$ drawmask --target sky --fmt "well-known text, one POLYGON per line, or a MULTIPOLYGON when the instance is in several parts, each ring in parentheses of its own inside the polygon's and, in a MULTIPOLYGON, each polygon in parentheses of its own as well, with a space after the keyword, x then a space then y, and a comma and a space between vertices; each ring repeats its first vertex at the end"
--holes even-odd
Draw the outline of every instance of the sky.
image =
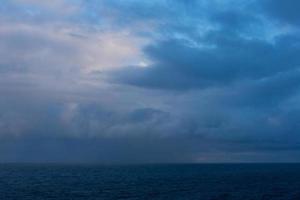
POLYGON ((245 162, 300 162, 300 1, 294 0, 103 0, 1 0, 0 5, 0 162, 85 162, 112 163, 245 162))

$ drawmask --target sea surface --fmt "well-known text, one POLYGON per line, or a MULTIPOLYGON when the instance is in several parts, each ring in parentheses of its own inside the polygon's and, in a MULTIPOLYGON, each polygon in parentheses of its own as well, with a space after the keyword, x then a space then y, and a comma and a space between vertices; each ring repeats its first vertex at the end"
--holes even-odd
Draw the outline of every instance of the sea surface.
POLYGON ((0 164, 0 200, 46 200, 50 199, 65 200, 112 200, 116 199, 137 200, 141 199, 162 200, 232 200, 300 200, 300 164, 187 164, 153 165, 123 165, 117 166, 85 165, 36 164, 0 164))

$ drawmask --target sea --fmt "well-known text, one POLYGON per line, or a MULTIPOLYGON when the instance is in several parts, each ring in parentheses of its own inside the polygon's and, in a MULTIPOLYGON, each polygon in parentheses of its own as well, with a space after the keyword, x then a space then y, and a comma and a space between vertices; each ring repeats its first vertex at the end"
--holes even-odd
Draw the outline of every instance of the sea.
POLYGON ((216 200, 300 200, 300 164, 155 164, 133 165, 108 165, 86 164, 0 164, 0 200, 116 200, 216 200))

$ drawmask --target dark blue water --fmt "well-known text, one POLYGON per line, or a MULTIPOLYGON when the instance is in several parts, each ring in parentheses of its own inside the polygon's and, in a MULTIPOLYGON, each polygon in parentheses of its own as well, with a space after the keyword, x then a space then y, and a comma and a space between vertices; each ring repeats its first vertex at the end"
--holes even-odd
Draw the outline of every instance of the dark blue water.
POLYGON ((16 200, 20 199, 25 200, 45 199, 90 200, 98 199, 102 200, 111 199, 156 199, 185 200, 189 199, 196 200, 228 200, 232 199, 247 200, 270 200, 268 199, 300 200, 300 165, 294 164, 247 164, 231 165, 227 164, 221 165, 152 165, 118 166, 76 165, 66 165, 42 164, 38 165, 28 164, 2 164, 0 167, 0 200, 16 200))

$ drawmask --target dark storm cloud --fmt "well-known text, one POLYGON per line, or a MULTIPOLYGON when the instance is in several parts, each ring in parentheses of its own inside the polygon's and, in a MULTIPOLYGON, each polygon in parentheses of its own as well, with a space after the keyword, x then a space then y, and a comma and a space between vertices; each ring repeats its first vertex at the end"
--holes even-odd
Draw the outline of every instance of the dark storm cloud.
POLYGON ((161 89, 179 89, 202 88, 227 84, 245 79, 255 80, 271 76, 275 74, 291 70, 299 67, 300 63, 299 55, 300 51, 300 46, 298 37, 286 37, 276 38, 274 43, 256 39, 244 39, 235 37, 233 38, 223 37, 222 31, 217 33, 209 33, 205 41, 213 41, 207 45, 211 45, 214 47, 196 47, 188 45, 185 40, 176 40, 162 41, 155 45, 149 46, 145 49, 145 53, 150 57, 154 64, 147 68, 128 68, 118 74, 119 81, 139 86, 161 89))
MULTIPOLYGON (((121 71, 115 75, 117 80, 134 85, 151 88, 180 90, 194 88, 203 88, 211 86, 227 84, 244 79, 259 79, 271 76, 274 74, 291 70, 299 67, 299 60, 298 56, 300 48, 299 44, 300 40, 297 34, 289 33, 277 36, 271 39, 266 39, 265 32, 265 22, 262 16, 268 16, 268 13, 261 13, 259 7, 269 5, 266 9, 271 9, 278 4, 283 4, 282 9, 288 11, 285 7, 292 7, 292 2, 271 1, 263 2, 249 3, 240 8, 235 4, 230 7, 226 6, 214 7, 219 4, 212 0, 212 3, 207 3, 206 7, 199 3, 189 10, 189 14, 186 13, 185 6, 179 6, 179 13, 175 16, 170 18, 164 17, 165 22, 161 29, 162 36, 155 44, 151 44, 143 50, 152 63, 149 68, 130 67, 121 71), (206 31, 200 30, 206 27, 213 26, 212 30, 206 31), (200 21, 204 27, 196 28, 200 21), (194 12, 198 10, 204 10, 204 12, 194 12), (174 25, 174 20, 178 25, 174 25), (179 37, 175 36, 179 33, 179 37)), ((168 11, 169 7, 164 7, 168 11)))

